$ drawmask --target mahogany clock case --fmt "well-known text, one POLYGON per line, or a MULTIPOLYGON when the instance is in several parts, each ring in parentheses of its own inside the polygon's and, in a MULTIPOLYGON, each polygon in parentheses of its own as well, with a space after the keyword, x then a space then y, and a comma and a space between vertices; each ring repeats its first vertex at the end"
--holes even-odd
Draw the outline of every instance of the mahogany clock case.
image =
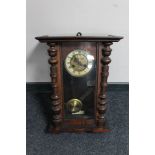
POLYGON ((49 131, 56 133, 63 132, 104 132, 109 130, 106 125, 105 114, 107 108, 106 95, 107 84, 107 80, 109 73, 109 68, 108 64, 112 61, 109 57, 111 53, 111 49, 110 46, 115 42, 117 42, 124 37, 113 36, 93 37, 80 36, 72 37, 74 36, 62 37, 55 37, 44 36, 40 37, 36 37, 36 39, 43 43, 47 43, 49 47, 48 52, 50 57, 49 62, 51 66, 50 68, 51 74, 51 85, 53 89, 51 96, 51 119, 49 131), (67 72, 64 64, 67 56, 71 51, 78 50, 76 49, 81 49, 89 52, 94 57, 94 61, 92 69, 87 75, 80 77, 76 77, 72 76, 67 72), (68 110, 66 104, 69 100, 76 98, 82 101, 83 105, 82 110, 85 112, 82 114, 77 114, 79 115, 71 114, 68 110))

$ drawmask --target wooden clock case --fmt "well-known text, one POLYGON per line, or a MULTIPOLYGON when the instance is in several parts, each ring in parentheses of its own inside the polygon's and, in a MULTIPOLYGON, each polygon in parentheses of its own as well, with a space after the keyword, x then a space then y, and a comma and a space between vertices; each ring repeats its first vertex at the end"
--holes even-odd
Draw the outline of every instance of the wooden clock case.
POLYGON ((109 66, 108 66, 111 61, 110 56, 112 49, 109 47, 115 42, 117 42, 124 37, 116 36, 81 36, 81 33, 78 33, 77 36, 46 36, 36 37, 35 39, 39 40, 41 43, 45 43, 49 46, 48 53, 50 57, 49 61, 50 67, 51 86, 53 91, 51 93, 51 119, 49 131, 53 133, 66 132, 104 132, 109 131, 105 118, 105 114, 107 107, 106 97, 107 85, 107 80, 109 73, 109 66), (64 88, 63 73, 63 69, 62 64, 67 53, 76 49, 84 49, 88 50, 91 54, 95 56, 96 62, 96 75, 94 97, 94 101, 92 101, 94 105, 94 118, 83 118, 85 117, 71 119, 65 118, 64 101, 64 88))

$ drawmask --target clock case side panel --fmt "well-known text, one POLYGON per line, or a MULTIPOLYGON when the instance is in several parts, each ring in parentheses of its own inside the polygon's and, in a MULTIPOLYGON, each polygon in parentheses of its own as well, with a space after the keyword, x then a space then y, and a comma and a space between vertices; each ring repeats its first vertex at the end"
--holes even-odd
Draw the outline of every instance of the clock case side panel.
POLYGON ((64 98, 63 85, 63 78, 62 65, 62 44, 63 43, 59 42, 59 48, 60 58, 59 56, 60 60, 60 64, 59 69, 60 74, 59 79, 60 84, 60 88, 61 102, 62 100, 61 104, 62 103, 61 107, 62 105, 61 117, 62 115, 62 123, 64 120, 64 98))
POLYGON ((96 126, 98 126, 98 122, 99 118, 98 120, 99 115, 98 110, 98 105, 100 92, 101 86, 101 76, 102 72, 101 74, 102 62, 101 63, 102 59, 102 43, 101 42, 97 42, 96 46, 97 44, 97 67, 96 82, 96 95, 95 108, 96 120, 95 124, 96 122, 96 126))

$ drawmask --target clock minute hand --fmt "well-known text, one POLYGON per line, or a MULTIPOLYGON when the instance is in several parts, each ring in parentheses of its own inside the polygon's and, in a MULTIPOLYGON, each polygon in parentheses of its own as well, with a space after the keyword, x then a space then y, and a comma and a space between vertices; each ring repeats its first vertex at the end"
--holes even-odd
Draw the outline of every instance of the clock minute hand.
POLYGON ((80 60, 75 57, 75 62, 79 65, 83 67, 85 67, 85 64, 83 64, 79 61, 80 60))
POLYGON ((74 57, 75 62, 78 64, 80 63, 78 59, 79 58, 74 57))

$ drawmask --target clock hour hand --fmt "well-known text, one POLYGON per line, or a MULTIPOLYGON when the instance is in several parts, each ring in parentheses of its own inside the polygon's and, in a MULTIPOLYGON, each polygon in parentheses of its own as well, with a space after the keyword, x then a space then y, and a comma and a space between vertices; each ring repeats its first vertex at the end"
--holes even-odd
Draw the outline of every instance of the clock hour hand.
POLYGON ((78 58, 75 57, 74 59, 76 63, 82 67, 86 67, 86 64, 81 63, 78 58))

